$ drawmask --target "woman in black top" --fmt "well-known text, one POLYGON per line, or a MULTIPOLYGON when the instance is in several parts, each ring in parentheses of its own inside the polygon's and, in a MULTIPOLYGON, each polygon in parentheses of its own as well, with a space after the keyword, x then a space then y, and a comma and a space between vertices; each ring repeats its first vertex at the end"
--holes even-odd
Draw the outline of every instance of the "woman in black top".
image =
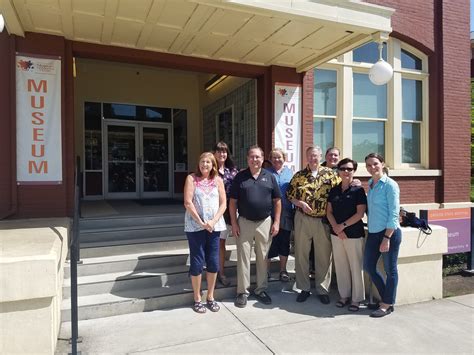
POLYGON ((339 162, 337 166, 342 182, 331 190, 329 194, 327 208, 327 217, 331 226, 331 238, 338 288, 340 299, 335 305, 341 308, 349 304, 349 310, 354 312, 359 310, 359 303, 365 299, 365 291, 363 277, 363 272, 364 228, 362 220, 367 207, 367 201, 364 189, 360 186, 351 186, 354 174, 357 168, 357 162, 348 158, 345 158, 339 162))

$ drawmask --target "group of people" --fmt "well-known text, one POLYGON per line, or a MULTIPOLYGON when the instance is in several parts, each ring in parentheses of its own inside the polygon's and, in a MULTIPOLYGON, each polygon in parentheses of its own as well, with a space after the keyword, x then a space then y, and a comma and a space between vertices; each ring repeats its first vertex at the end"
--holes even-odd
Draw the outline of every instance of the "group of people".
POLYGON ((340 151, 336 148, 327 149, 325 162, 321 164, 322 152, 320 147, 312 146, 306 149, 307 166, 294 174, 285 164, 287 156, 283 149, 275 148, 269 154, 270 167, 263 168, 264 152, 259 146, 249 147, 247 154, 247 168, 239 171, 233 162, 226 144, 219 141, 212 151, 201 154, 196 172, 187 177, 184 190, 185 228, 190 250, 190 273, 194 296, 193 310, 199 313, 220 311, 213 295, 217 280, 226 287, 230 285, 224 270, 226 239, 230 236, 236 237, 237 253, 237 294, 234 305, 241 308, 246 307, 250 284, 251 251, 253 247, 256 257, 256 287, 253 293, 256 299, 264 304, 271 304, 272 300, 267 290, 269 259, 279 256, 280 270, 279 279, 284 282, 290 281, 286 266, 290 250, 290 236, 294 229, 296 286, 300 291, 295 301, 304 303, 311 294, 310 270, 314 270, 316 294, 323 304, 330 304, 329 292, 333 259, 335 266, 339 296, 336 306, 356 312, 365 298, 363 269, 369 274, 380 295, 380 302, 372 317, 383 317, 393 312, 398 279, 397 262, 401 236, 398 219, 399 209, 399 189, 397 183, 387 175, 383 157, 373 152, 364 159, 370 176, 367 197, 361 182, 353 177, 359 164, 350 158, 339 160, 340 151), (201 275, 205 265, 208 291, 206 303, 201 300, 201 275), (377 271, 377 263, 382 255, 385 275, 377 271), (368 230, 367 241, 362 219, 367 212, 368 230), (310 266, 310 252, 314 245, 314 256, 310 266))

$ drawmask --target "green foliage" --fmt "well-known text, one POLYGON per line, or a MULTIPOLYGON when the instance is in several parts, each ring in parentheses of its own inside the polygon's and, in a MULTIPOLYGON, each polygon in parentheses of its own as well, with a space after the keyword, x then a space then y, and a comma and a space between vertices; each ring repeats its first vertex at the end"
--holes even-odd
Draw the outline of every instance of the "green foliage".
POLYGON ((455 253, 457 254, 453 254, 443 255, 443 276, 454 274, 458 273, 459 272, 464 269, 468 259, 468 253, 455 253))

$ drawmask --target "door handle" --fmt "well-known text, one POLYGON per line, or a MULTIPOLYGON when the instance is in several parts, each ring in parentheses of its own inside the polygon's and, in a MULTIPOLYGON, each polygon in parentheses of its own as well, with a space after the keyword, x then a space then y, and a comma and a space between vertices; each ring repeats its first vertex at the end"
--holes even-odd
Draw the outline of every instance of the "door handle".
POLYGON ((141 157, 137 157, 137 162, 138 166, 142 166, 143 164, 143 158, 141 157))

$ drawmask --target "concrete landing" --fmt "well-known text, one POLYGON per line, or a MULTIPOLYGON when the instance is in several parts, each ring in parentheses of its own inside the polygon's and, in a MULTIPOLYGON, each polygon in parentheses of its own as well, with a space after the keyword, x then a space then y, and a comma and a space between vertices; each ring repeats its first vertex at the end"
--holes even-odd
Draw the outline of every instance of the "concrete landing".
MULTIPOLYGON (((330 353, 371 353, 375 354, 402 353, 406 354, 427 353, 472 354, 474 347, 474 294, 396 307, 394 314, 380 319, 369 318, 370 310, 362 309, 356 313, 335 307, 336 296, 332 294, 331 305, 322 305, 316 297, 311 297, 304 303, 295 303, 295 292, 272 292, 273 304, 268 306, 263 305, 250 298, 247 307, 243 309, 235 308, 232 299, 223 300, 219 313, 196 314, 189 307, 81 321, 79 325, 79 333, 84 339, 77 349, 83 353, 146 354, 165 353, 169 354, 186 353, 226 354, 235 353, 243 354, 330 353)), ((70 347, 66 340, 59 340, 57 354, 70 352, 70 347)), ((60 338, 70 338, 70 323, 63 323, 60 338)))

